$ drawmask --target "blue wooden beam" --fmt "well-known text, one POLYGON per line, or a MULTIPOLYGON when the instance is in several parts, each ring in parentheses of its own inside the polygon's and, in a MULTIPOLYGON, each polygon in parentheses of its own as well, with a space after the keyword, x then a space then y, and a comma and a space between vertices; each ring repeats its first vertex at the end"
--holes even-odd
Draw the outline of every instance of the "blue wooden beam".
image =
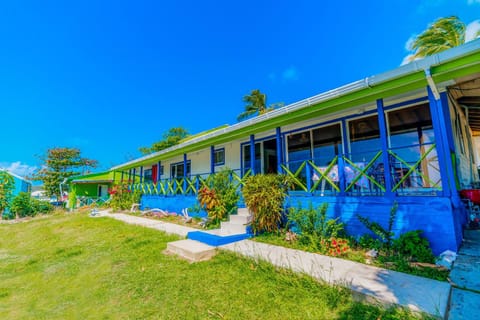
POLYGON ((254 175, 256 174, 255 169, 255 138, 253 134, 251 135, 250 136, 250 157, 251 171, 252 175, 254 175))
POLYGON ((184 191, 186 190, 187 186, 187 155, 188 154, 184 153, 183 158, 183 179, 183 186, 182 186, 184 191))
POLYGON ((133 168, 132 173, 133 178, 132 181, 131 188, 133 192, 134 183, 135 185, 136 175, 136 168, 133 168))
POLYGON ((215 173, 215 148, 216 147, 212 146, 210 148, 210 173, 213 174, 215 173))
POLYGON ((445 125, 444 121, 443 112, 441 112, 442 107, 441 100, 436 100, 431 89, 427 86, 431 116, 432 120, 435 138, 436 150, 438 158, 442 183, 442 194, 445 196, 451 196, 451 184, 455 185, 455 181, 448 181, 452 178, 449 177, 449 167, 451 167, 450 154, 447 150, 444 143, 448 141, 447 135, 445 131, 445 125))
POLYGON ((140 166, 140 183, 143 183, 143 166, 140 166))
POLYGON ((161 177, 161 161, 158 161, 157 164, 157 184, 160 181, 161 177))
POLYGON ((282 142, 281 129, 282 128, 278 127, 276 129, 276 143, 277 167, 277 172, 278 174, 282 174, 283 172, 282 166, 281 165, 283 164, 283 160, 282 155, 283 155, 282 148, 282 142))
POLYGON ((338 156, 338 164, 339 184, 340 190, 339 195, 343 196, 344 195, 345 195, 346 184, 345 175, 345 163, 343 157, 344 156, 348 156, 349 152, 348 146, 347 125, 346 120, 342 118, 342 143, 343 149, 338 156))
POLYGON ((386 196, 389 197, 393 196, 392 189, 392 182, 391 169, 390 159, 388 151, 388 134, 386 124, 385 116, 383 99, 379 99, 376 101, 377 105, 378 120, 379 126, 380 136, 382 151, 382 158, 384 167, 385 193, 386 196))

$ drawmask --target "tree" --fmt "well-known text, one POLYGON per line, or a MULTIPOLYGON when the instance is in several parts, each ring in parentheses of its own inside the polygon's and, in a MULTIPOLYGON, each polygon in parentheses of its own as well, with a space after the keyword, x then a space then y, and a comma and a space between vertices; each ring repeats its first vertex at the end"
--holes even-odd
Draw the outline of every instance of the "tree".
POLYGON ((449 16, 451 17, 440 18, 431 24, 426 30, 416 37, 410 46, 410 50, 415 51, 410 57, 411 61, 441 52, 454 47, 464 44, 465 42, 466 25, 456 16, 449 16))
POLYGON ((267 106, 266 101, 267 99, 266 94, 261 93, 258 89, 253 89, 249 95, 245 95, 242 100, 246 103, 245 107, 245 111, 238 115, 237 120, 241 121, 255 114, 261 115, 273 110, 277 107, 283 106, 283 103, 275 103, 267 106))
POLYGON ((66 178, 86 173, 89 168, 95 168, 99 163, 95 160, 81 157, 81 151, 76 148, 58 148, 48 149, 45 155, 39 157, 43 162, 41 169, 37 170, 32 176, 32 180, 36 180, 43 181, 45 191, 48 196, 54 196, 59 200, 60 194, 60 185, 64 180, 66 178))
POLYGON ((11 175, 6 171, 0 170, 0 219, 3 214, 4 210, 9 206, 11 198, 12 198, 13 194, 14 184, 15 184, 13 176, 11 175))
POLYGON ((184 139, 190 135, 187 130, 181 127, 175 127, 170 129, 163 134, 163 139, 154 143, 153 143, 151 147, 142 147, 138 150, 144 155, 159 151, 168 148, 177 144, 184 139))

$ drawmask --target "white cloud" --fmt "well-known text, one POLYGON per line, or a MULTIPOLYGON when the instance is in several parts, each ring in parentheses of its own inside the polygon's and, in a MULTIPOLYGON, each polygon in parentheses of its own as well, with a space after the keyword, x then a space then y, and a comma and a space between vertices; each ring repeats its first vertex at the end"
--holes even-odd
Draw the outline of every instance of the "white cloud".
POLYGON ((283 71, 282 74, 282 79, 285 80, 290 80, 294 81, 298 80, 299 77, 297 69, 293 66, 291 66, 283 71))
POLYGON ((22 164, 19 160, 18 162, 8 163, 0 163, 0 168, 1 168, 5 169, 17 175, 22 177, 26 177, 32 174, 37 168, 36 166, 31 166, 26 164, 22 164))
MULTIPOLYGON (((465 40, 466 42, 471 41, 475 39, 477 34, 480 30, 480 20, 474 20, 474 21, 468 24, 466 28, 465 36, 465 40)), ((480 0, 476 1, 480 3, 480 0)))
POLYGON ((413 36, 409 36, 411 37, 406 41, 405 46, 406 51, 410 51, 411 46, 415 40, 415 38, 418 36, 416 35, 411 35, 413 36))
POLYGON ((468 5, 476 4, 480 4, 480 0, 469 0, 467 1, 468 5))

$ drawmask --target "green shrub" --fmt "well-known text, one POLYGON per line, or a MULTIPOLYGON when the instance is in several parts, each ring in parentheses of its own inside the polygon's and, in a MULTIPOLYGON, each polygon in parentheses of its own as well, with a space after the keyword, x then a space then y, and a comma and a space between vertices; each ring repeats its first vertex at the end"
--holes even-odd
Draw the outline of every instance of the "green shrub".
POLYGON ((255 233, 264 231, 271 232, 278 232, 282 216, 284 201, 287 195, 287 188, 290 183, 288 177, 283 175, 267 174, 259 174, 261 175, 249 176, 246 180, 242 190, 243 197, 246 205, 253 214, 252 228, 255 233))
POLYGON ((117 184, 112 187, 109 192, 111 198, 110 202, 110 206, 115 210, 126 210, 131 208, 133 203, 140 203, 141 194, 139 190, 135 190, 133 193, 128 187, 128 184, 117 184))
POLYGON ((357 219, 362 223, 379 238, 381 245, 381 249, 385 249, 388 253, 392 247, 394 234, 392 230, 396 215, 398 207, 397 203, 395 202, 390 211, 390 214, 388 228, 386 229, 377 222, 372 222, 369 218, 361 216, 357 213, 357 219))
POLYGON ((48 213, 53 211, 55 207, 48 202, 39 200, 31 197, 29 193, 21 192, 13 199, 10 209, 12 213, 20 217, 34 216, 39 213, 48 213))
POLYGON ((311 202, 306 210, 299 205, 297 208, 290 208, 288 216, 288 227, 294 226, 298 232, 298 238, 299 242, 313 249, 313 250, 334 255, 341 254, 347 251, 343 248, 347 248, 345 240, 337 237, 344 237, 344 224, 337 222, 339 218, 327 220, 326 214, 328 206, 327 202, 318 207, 318 209, 314 209, 311 202), (336 252, 337 248, 342 252, 336 252))
POLYGON ((34 216, 35 212, 31 202, 31 195, 25 192, 20 192, 13 200, 10 206, 10 210, 14 213, 19 217, 34 216))
POLYGON ((8 172, 0 170, 0 216, 2 215, 4 211, 8 208, 13 194, 13 191, 15 184, 13 176, 8 173, 8 172))
POLYGON ((393 245, 393 249, 396 254, 405 257, 409 261, 423 262, 432 263, 436 260, 431 250, 430 245, 427 239, 421 236, 422 232, 421 230, 414 230, 402 234, 399 238, 394 240, 393 245))
POLYGON ((198 194, 198 199, 200 206, 206 210, 210 219, 211 219, 213 225, 218 225, 220 221, 228 218, 228 216, 236 211, 239 198, 236 185, 232 182, 231 177, 232 171, 229 169, 225 169, 212 176, 209 187, 208 183, 203 185, 198 194))

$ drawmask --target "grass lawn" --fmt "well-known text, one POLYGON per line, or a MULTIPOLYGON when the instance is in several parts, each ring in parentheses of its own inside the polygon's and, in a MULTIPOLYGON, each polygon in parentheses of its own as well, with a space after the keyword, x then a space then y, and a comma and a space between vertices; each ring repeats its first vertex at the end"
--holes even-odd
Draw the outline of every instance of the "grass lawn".
POLYGON ((277 269, 265 263, 259 263, 221 251, 212 261, 190 264, 173 256, 166 256, 162 254, 167 242, 179 239, 154 230, 130 225, 108 218, 90 218, 84 214, 71 214, 54 216, 15 224, 0 224, 0 314, 2 319, 246 319, 415 319, 413 315, 401 309, 384 309, 354 302, 348 290, 322 285, 308 277, 277 269))

